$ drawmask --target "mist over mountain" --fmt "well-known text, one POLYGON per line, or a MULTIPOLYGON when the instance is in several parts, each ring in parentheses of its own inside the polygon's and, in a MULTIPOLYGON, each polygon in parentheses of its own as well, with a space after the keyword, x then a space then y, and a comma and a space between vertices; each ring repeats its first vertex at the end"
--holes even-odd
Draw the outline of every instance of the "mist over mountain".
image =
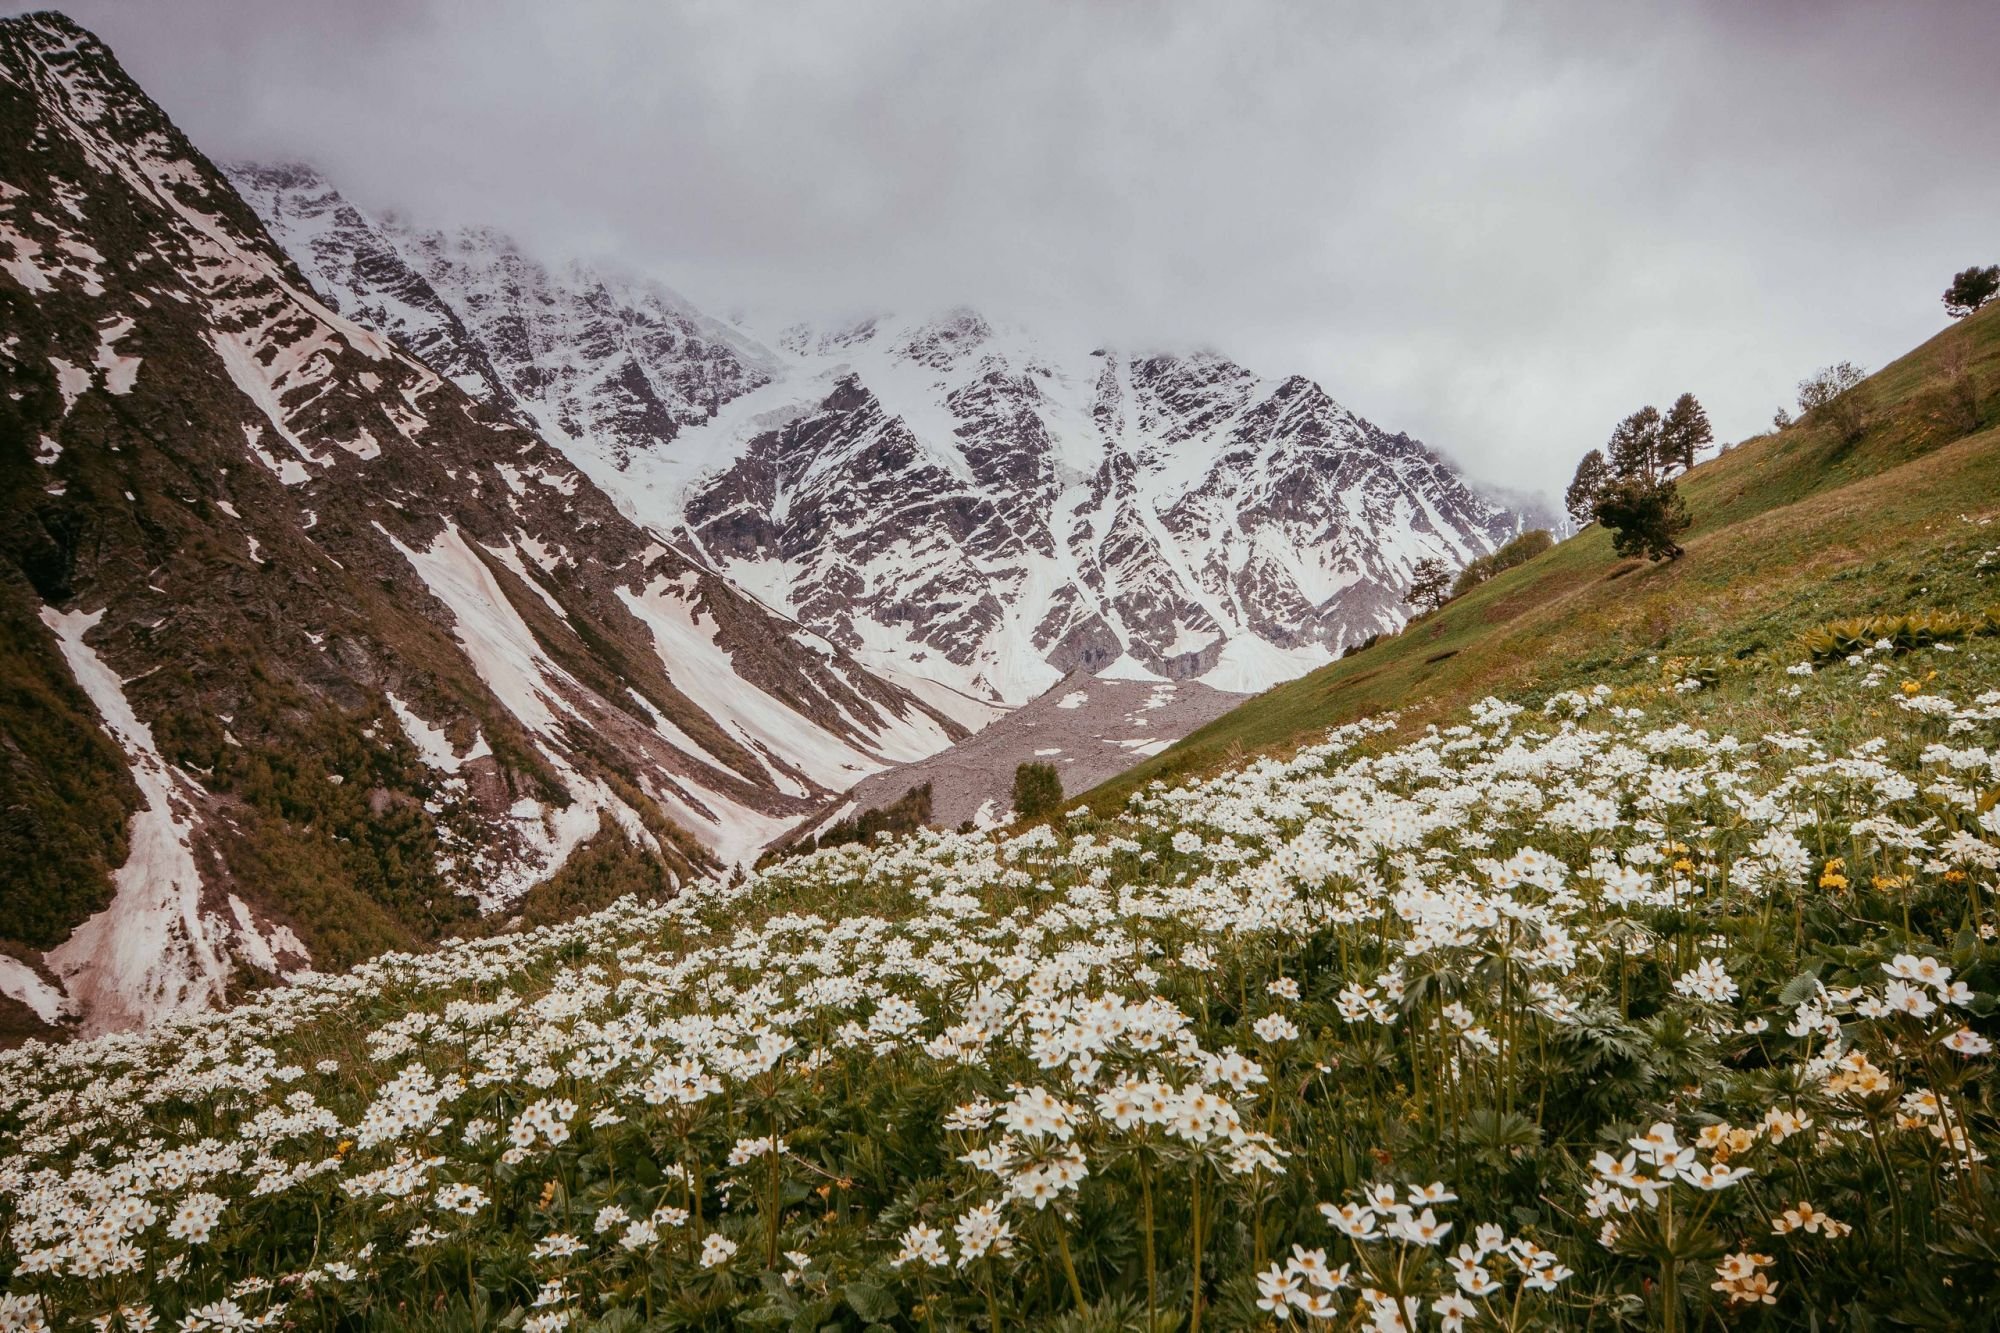
POLYGON ((1216 353, 1168 354, 1074 345, 964 309, 780 329, 768 343, 703 313, 659 285, 574 263, 551 270, 491 228, 442 233, 364 214, 310 167, 237 168, 234 179, 283 244, 324 284, 340 307, 459 373, 465 387, 535 423, 637 521, 683 540, 740 584, 878 667, 997 703, 1019 705, 1075 668, 1124 670, 1250 692, 1329 660, 1347 644, 1401 623, 1400 595, 1414 561, 1431 555, 1459 565, 1519 530, 1524 518, 1475 494, 1431 451, 1354 416, 1307 379, 1266 380, 1216 353))

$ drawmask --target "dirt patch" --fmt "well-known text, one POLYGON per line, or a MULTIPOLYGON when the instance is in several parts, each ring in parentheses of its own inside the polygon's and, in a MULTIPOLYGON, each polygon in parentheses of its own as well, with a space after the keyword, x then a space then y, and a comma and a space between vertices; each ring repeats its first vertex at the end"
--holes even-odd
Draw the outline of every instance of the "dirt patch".
POLYGON ((931 824, 949 828, 967 821, 1003 821, 1010 810, 1014 771, 1021 762, 1045 762, 1057 768, 1066 794, 1073 797, 1133 766, 1241 703, 1246 696, 1219 691, 1197 682, 1107 680, 1078 671, 1026 705, 939 754, 874 775, 853 788, 843 800, 859 811, 887 805, 926 781, 933 785, 931 824))

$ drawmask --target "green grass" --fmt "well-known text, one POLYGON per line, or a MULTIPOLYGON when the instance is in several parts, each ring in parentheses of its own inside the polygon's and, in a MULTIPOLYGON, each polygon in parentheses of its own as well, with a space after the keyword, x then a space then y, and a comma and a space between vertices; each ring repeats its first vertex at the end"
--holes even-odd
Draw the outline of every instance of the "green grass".
POLYGON ((1929 608, 1978 610, 2000 603, 2000 578, 1974 573, 1978 553, 2000 543, 2000 527, 1981 526, 2000 512, 2000 305, 1949 328, 1858 386, 1869 429, 1849 444, 1817 413, 1781 433, 1753 438, 1692 470, 1679 483, 1695 519, 1681 560, 1657 565, 1615 557, 1607 534, 1594 526, 1358 653, 1257 697, 1081 797, 1100 813, 1115 810, 1146 783, 1210 774, 1253 753, 1289 753, 1332 726, 1392 709, 1421 726, 1489 694, 1528 703, 1599 680, 1627 683, 1656 679, 1670 659, 1783 653, 1804 632, 1830 619, 1929 608))

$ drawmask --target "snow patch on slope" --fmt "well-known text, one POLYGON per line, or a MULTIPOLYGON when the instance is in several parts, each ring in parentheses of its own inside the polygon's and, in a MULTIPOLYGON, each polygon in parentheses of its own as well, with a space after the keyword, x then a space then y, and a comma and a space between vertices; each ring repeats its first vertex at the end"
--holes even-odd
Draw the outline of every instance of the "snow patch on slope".
POLYGON ((20 959, 0 953, 0 993, 26 1006, 45 1024, 53 1025, 63 1017, 69 1007, 66 996, 20 959))
POLYGON ((194 858, 193 838, 200 821, 192 798, 199 792, 191 779, 167 763, 157 750, 149 727, 138 719, 125 695, 122 681, 83 639, 104 613, 58 612, 45 606, 40 617, 54 633, 67 664, 127 758, 143 802, 127 823, 128 857, 114 877, 114 900, 46 956, 73 1006, 83 1014, 86 1035, 144 1025, 171 1014, 212 1008, 223 1001, 231 969, 232 945, 241 946, 244 935, 258 936, 259 944, 243 953, 277 960, 252 923, 248 929, 204 903, 202 879, 194 858))

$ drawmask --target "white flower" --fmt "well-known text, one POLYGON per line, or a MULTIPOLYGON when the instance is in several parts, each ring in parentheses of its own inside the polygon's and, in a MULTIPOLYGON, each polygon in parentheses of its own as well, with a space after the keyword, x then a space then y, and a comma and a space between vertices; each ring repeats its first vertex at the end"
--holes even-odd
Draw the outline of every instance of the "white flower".
POLYGON ((713 1268, 725 1263, 737 1252, 737 1244, 718 1233, 710 1233, 704 1240, 699 1262, 703 1268, 713 1268))
POLYGON ((1253 1030, 1259 1039, 1272 1044, 1296 1039, 1299 1035, 1299 1029, 1289 1018, 1281 1014, 1271 1013, 1257 1020, 1253 1025, 1253 1030))
POLYGON ((1737 983, 1732 979, 1719 959, 1706 958, 1694 969, 1681 975, 1674 984, 1675 992, 1688 997, 1720 1003, 1732 1002, 1739 994, 1737 983))
POLYGON ((204 1192, 191 1195, 182 1201, 167 1229, 168 1237, 194 1245, 206 1243, 224 1207, 224 1201, 216 1195, 204 1192))
POLYGON ((1941 1044, 1959 1054, 1968 1057, 1988 1054, 1993 1050, 1993 1044, 1989 1039, 1967 1028, 1961 1027, 1945 1038, 1941 1044))
POLYGON ((901 1250, 890 1261, 892 1266, 900 1268, 913 1262, 931 1267, 948 1266, 949 1258, 941 1242, 943 1233, 939 1230, 915 1223, 903 1233, 901 1250))
POLYGON ((488 1201, 488 1196, 478 1187, 470 1184, 456 1183, 446 1185, 439 1189, 435 1196, 436 1206, 444 1211, 470 1216, 480 1211, 488 1201))

